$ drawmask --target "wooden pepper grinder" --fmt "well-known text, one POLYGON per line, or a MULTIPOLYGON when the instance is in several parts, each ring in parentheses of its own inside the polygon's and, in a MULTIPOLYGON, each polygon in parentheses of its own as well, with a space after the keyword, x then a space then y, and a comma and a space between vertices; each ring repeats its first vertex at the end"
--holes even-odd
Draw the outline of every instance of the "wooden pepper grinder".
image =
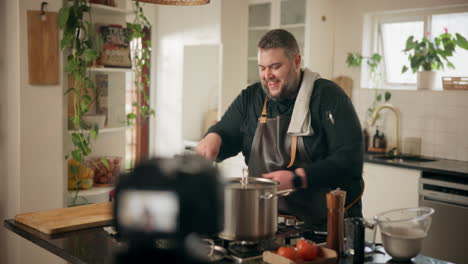
POLYGON ((326 194, 326 199, 328 211, 327 220, 327 229, 328 233, 327 238, 327 247, 336 251, 338 255, 344 254, 344 207, 346 195, 346 191, 341 190, 338 188, 335 190, 333 190, 326 194))

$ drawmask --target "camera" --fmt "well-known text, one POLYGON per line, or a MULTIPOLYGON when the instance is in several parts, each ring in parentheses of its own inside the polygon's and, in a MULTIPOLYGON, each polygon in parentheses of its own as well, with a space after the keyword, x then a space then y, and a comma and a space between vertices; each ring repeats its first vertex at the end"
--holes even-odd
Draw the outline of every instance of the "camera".
POLYGON ((155 158, 142 162, 130 172, 120 176, 115 190, 114 213, 115 228, 120 239, 126 241, 128 246, 124 251, 118 253, 116 257, 116 263, 134 263, 150 259, 160 259, 170 258, 171 263, 207 263, 200 252, 203 246, 202 237, 215 235, 223 229, 223 189, 219 177, 218 170, 208 161, 198 156, 188 154, 169 158, 155 158))

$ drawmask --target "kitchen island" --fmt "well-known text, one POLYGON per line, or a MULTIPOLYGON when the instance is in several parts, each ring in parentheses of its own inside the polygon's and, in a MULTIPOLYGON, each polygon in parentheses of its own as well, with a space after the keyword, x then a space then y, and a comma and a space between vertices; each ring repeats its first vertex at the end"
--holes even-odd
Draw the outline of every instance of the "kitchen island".
MULTIPOLYGON (((53 235, 48 235, 31 228, 25 225, 18 223, 14 219, 4 220, 4 225, 7 229, 24 238, 34 243, 40 247, 62 258, 70 263, 77 264, 94 264, 92 263, 106 264, 115 263, 114 255, 118 252, 126 249, 126 243, 118 241, 117 239, 110 235, 101 227, 90 228, 53 235)), ((420 255, 413 259, 410 263, 419 264, 445 264, 450 262, 448 262, 420 255)), ((365 263, 392 263, 391 257, 387 255, 376 254, 371 257, 367 258, 365 263)), ((336 262, 345 264, 352 263, 352 258, 341 258, 336 262)), ((217 263, 235 263, 230 260, 224 259, 217 263)))

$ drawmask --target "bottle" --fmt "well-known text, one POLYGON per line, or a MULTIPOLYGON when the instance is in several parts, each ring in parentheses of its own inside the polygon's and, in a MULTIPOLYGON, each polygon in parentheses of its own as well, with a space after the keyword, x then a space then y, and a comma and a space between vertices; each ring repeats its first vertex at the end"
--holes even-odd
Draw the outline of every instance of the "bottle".
POLYGON ((369 147, 369 143, 370 137, 368 132, 366 128, 363 129, 363 134, 364 148, 364 152, 367 152, 369 147))
POLYGON ((385 149, 386 151, 387 145, 387 141, 385 136, 384 133, 381 133, 380 142, 380 147, 381 149, 385 149))
POLYGON ((373 137, 373 141, 372 146, 374 148, 379 148, 380 146, 380 135, 379 130, 377 125, 376 131, 373 137))

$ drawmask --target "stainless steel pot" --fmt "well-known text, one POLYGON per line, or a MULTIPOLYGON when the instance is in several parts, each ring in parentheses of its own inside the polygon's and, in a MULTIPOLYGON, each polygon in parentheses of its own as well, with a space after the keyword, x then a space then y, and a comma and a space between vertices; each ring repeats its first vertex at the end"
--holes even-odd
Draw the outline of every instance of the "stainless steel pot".
POLYGON ((278 196, 285 196, 292 192, 292 189, 277 192, 279 182, 272 180, 263 178, 247 177, 244 182, 242 177, 229 179, 225 184, 224 203, 224 229, 219 235, 222 239, 241 241, 257 241, 261 239, 273 236, 277 231, 277 224, 278 196))

